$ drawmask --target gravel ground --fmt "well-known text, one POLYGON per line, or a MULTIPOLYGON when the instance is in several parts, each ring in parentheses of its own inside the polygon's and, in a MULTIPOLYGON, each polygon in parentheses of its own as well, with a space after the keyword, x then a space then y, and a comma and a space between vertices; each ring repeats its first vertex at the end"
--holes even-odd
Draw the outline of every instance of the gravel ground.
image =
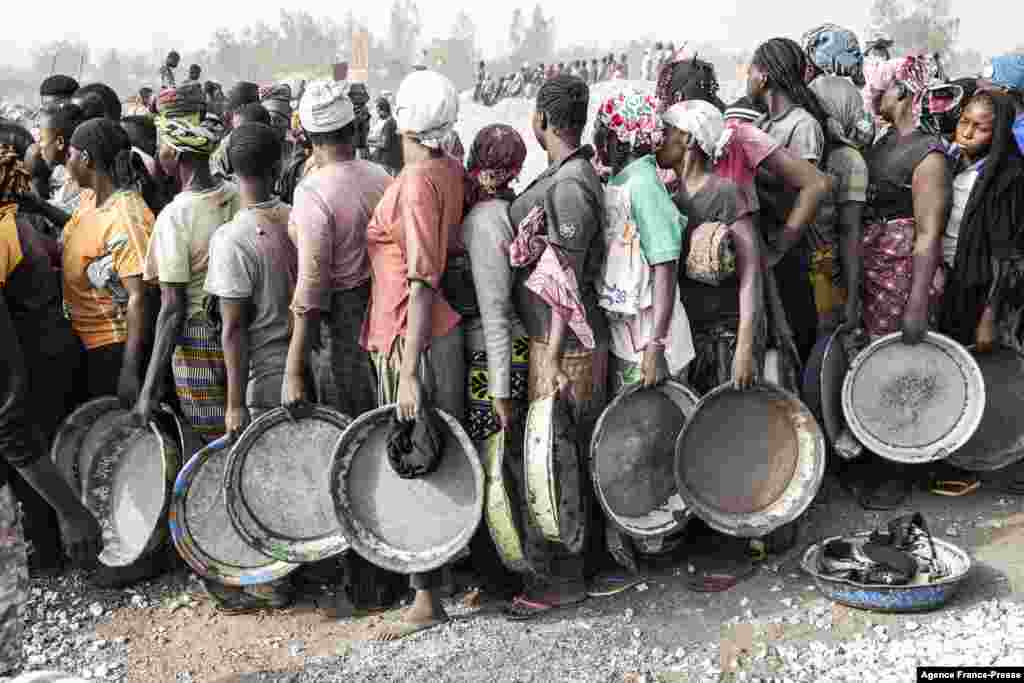
MULTIPOLYGON (((826 601, 797 568, 798 551, 762 562, 755 574, 725 594, 701 594, 686 590, 687 562, 655 571, 639 589, 613 598, 591 601, 526 624, 505 621, 495 603, 472 609, 457 598, 448 602, 452 623, 397 643, 383 644, 364 640, 368 625, 376 618, 326 621, 318 609, 252 617, 222 617, 210 613, 194 579, 182 571, 125 592, 92 590, 79 574, 33 582, 26 643, 29 670, 60 669, 92 680, 125 683, 141 680, 163 682, 164 676, 141 677, 129 662, 160 660, 168 682, 179 683, 294 683, 424 681, 680 683, 714 681, 912 681, 916 665, 1024 665, 1024 608, 1019 600, 1024 581, 1024 500, 981 492, 970 499, 917 498, 914 505, 932 518, 940 536, 969 548, 976 562, 958 597, 949 607, 928 615, 885 615, 849 609, 826 601), (234 660, 229 668, 204 666, 219 645, 234 660), (217 641, 202 655, 196 640, 217 641), (234 650, 240 644, 249 646, 248 653, 234 650), (189 657, 178 654, 196 644, 189 657)), ((873 526, 880 521, 840 499, 817 505, 807 514, 806 540, 873 526)))

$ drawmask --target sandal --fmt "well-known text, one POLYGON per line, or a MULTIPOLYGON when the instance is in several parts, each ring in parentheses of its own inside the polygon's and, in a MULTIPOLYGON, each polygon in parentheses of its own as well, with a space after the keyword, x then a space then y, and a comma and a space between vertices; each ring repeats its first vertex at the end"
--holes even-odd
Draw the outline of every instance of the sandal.
POLYGON ((630 573, 628 574, 603 574, 595 577, 587 591, 588 597, 610 597, 624 592, 639 585, 645 581, 643 577, 637 574, 630 573))
POLYGON ((507 619, 514 621, 525 621, 533 619, 543 614, 558 608, 573 605, 581 602, 586 598, 574 599, 558 603, 551 601, 532 600, 523 595, 514 597, 509 605, 504 608, 503 612, 507 619))
POLYGON ((961 497, 974 492, 980 487, 980 481, 976 479, 972 481, 960 480, 933 480, 929 486, 930 493, 950 497, 961 497))

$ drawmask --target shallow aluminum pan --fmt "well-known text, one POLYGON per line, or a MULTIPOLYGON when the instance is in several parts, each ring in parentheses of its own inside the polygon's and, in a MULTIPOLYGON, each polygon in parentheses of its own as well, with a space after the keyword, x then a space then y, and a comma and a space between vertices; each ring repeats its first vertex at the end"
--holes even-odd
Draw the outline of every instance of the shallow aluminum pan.
POLYGON ((352 420, 339 412, 323 406, 308 404, 290 412, 283 407, 266 412, 249 425, 232 448, 225 474, 224 485, 228 512, 237 531, 254 548, 273 559, 291 563, 313 563, 341 554, 348 549, 349 544, 336 519, 329 483, 329 476, 333 455, 344 431, 352 420))
POLYGON ((508 468, 516 465, 505 457, 511 444, 503 431, 489 437, 483 444, 483 459, 485 471, 486 487, 485 517, 490 534, 502 562, 509 570, 519 573, 527 573, 530 569, 524 550, 521 517, 522 505, 516 488, 518 482, 508 474, 508 468))
POLYGON ((532 401, 527 415, 524 442, 524 460, 528 506, 532 519, 547 540, 561 545, 570 553, 580 552, 584 545, 589 511, 582 487, 589 484, 582 473, 575 428, 564 400, 547 397, 532 401))
MULTIPOLYGON (((687 419, 693 414, 699 399, 689 388, 675 381, 668 381, 650 390, 661 393, 679 409, 678 421, 669 434, 663 434, 666 442, 663 452, 664 462, 655 463, 643 457, 658 452, 649 441, 659 432, 658 426, 642 419, 629 421, 625 424, 615 416, 625 410, 627 402, 638 400, 638 389, 630 389, 617 396, 602 413, 596 424, 590 447, 590 472, 597 498, 609 520, 624 533, 631 537, 652 539, 672 534, 681 530, 689 520, 687 508, 675 485, 674 470, 675 442, 687 419), (622 501, 614 501, 616 493, 605 489, 611 484, 601 481, 611 466, 629 460, 634 461, 635 466, 647 470, 641 482, 634 482, 642 491, 626 490, 617 492, 620 497, 627 496, 634 502, 640 499, 649 499, 654 492, 645 490, 662 485, 666 488, 657 492, 656 497, 663 500, 644 514, 632 515, 622 512, 622 501), (608 432, 613 429, 621 433, 615 435, 608 432)), ((654 419, 653 413, 648 413, 649 419, 654 419)))
POLYGON ((330 473, 330 488, 338 521, 353 550, 368 561, 384 569, 405 574, 428 572, 444 565, 456 557, 470 542, 483 516, 484 498, 484 474, 474 445, 457 420, 442 411, 436 410, 448 427, 443 454, 437 471, 423 477, 402 480, 393 470, 387 458, 386 442, 396 408, 390 405, 366 413, 351 423, 337 444, 330 473))
POLYGON ((948 460, 954 466, 971 471, 995 471, 1009 466, 1024 458, 1024 371, 1024 354, 1007 347, 1000 347, 987 354, 976 354, 975 358, 984 377, 986 397, 984 412, 978 429, 965 445, 955 452, 948 460))
POLYGON ((852 433, 868 450, 893 461, 905 463, 925 463, 945 459, 967 443, 980 425, 986 404, 984 379, 978 364, 966 349, 948 337, 929 331, 920 345, 908 346, 902 342, 900 332, 877 339, 852 361, 843 386, 843 411, 852 433))
POLYGON ((82 493, 84 481, 90 468, 92 457, 99 448, 105 446, 104 440, 110 425, 130 415, 129 411, 122 409, 118 397, 101 397, 82 404, 66 418, 59 427, 51 447, 50 457, 75 492, 82 493))
POLYGON ((166 521, 172 488, 180 463, 180 455, 176 441, 152 423, 147 427, 139 427, 126 420, 109 427, 102 436, 106 447, 99 450, 91 461, 85 484, 85 504, 96 517, 102 527, 104 547, 99 557, 100 562, 110 567, 125 567, 142 558, 166 540, 168 527, 166 521))
POLYGON ((181 556, 197 575, 214 580, 228 586, 238 587, 266 583, 288 575, 301 565, 270 558, 250 546, 234 527, 227 509, 223 485, 230 449, 230 439, 225 436, 213 442, 193 455, 178 476, 174 486, 168 520, 172 541, 181 556))
POLYGON ((821 485, 826 463, 826 448, 822 432, 813 416, 799 399, 776 386, 761 384, 744 391, 737 390, 729 383, 716 388, 701 399, 677 440, 675 475, 680 494, 692 513, 720 532, 739 537, 761 537, 798 518, 810 505, 821 485))

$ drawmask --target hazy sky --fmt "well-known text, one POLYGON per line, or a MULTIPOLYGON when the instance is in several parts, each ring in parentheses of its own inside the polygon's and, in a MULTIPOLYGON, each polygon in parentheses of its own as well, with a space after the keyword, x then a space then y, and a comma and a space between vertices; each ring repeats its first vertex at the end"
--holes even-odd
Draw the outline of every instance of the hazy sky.
MULTIPOLYGON (((870 2, 803 0, 686 0, 645 2, 643 11, 631 12, 619 5, 616 9, 597 9, 616 5, 585 0, 549 0, 543 4, 546 14, 556 18, 560 44, 593 40, 602 41, 652 35, 668 41, 707 40, 751 50, 759 40, 776 35, 798 35, 819 22, 829 21, 861 30, 867 25, 870 2)), ((86 38, 93 46, 146 50, 166 44, 188 49, 205 46, 214 29, 223 26, 234 28, 262 19, 275 25, 282 3, 263 0, 240 2, 212 2, 208 0, 177 0, 161 10, 157 5, 129 0, 104 0, 100 2, 62 2, 52 6, 60 15, 44 21, 31 3, 9 3, 4 16, 9 26, 17 28, 0 39, 0 61, 19 61, 35 43, 62 37, 60 30, 86 38)), ((457 10, 467 6, 478 27, 482 49, 493 54, 496 44, 505 39, 512 10, 519 4, 529 18, 534 3, 503 2, 498 3, 445 0, 419 0, 427 38, 448 36, 457 10)), ((1018 21, 993 21, 998 15, 1010 19, 1006 0, 952 0, 954 12, 961 16, 960 46, 974 47, 988 54, 1008 51, 1024 41, 1018 21)), ((385 32, 391 0, 360 2, 358 11, 374 33, 385 32)), ((291 10, 303 9, 317 15, 343 20, 347 6, 334 0, 298 0, 286 6, 291 10)))

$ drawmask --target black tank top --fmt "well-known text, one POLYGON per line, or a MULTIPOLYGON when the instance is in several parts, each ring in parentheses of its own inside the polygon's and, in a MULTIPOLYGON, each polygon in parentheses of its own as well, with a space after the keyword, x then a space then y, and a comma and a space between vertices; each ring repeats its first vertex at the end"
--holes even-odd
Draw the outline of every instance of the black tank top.
POLYGON ((933 152, 944 152, 944 147, 940 138, 917 130, 904 138, 891 130, 867 152, 866 157, 870 177, 865 215, 869 221, 881 221, 913 217, 912 179, 914 171, 927 155, 933 152))

